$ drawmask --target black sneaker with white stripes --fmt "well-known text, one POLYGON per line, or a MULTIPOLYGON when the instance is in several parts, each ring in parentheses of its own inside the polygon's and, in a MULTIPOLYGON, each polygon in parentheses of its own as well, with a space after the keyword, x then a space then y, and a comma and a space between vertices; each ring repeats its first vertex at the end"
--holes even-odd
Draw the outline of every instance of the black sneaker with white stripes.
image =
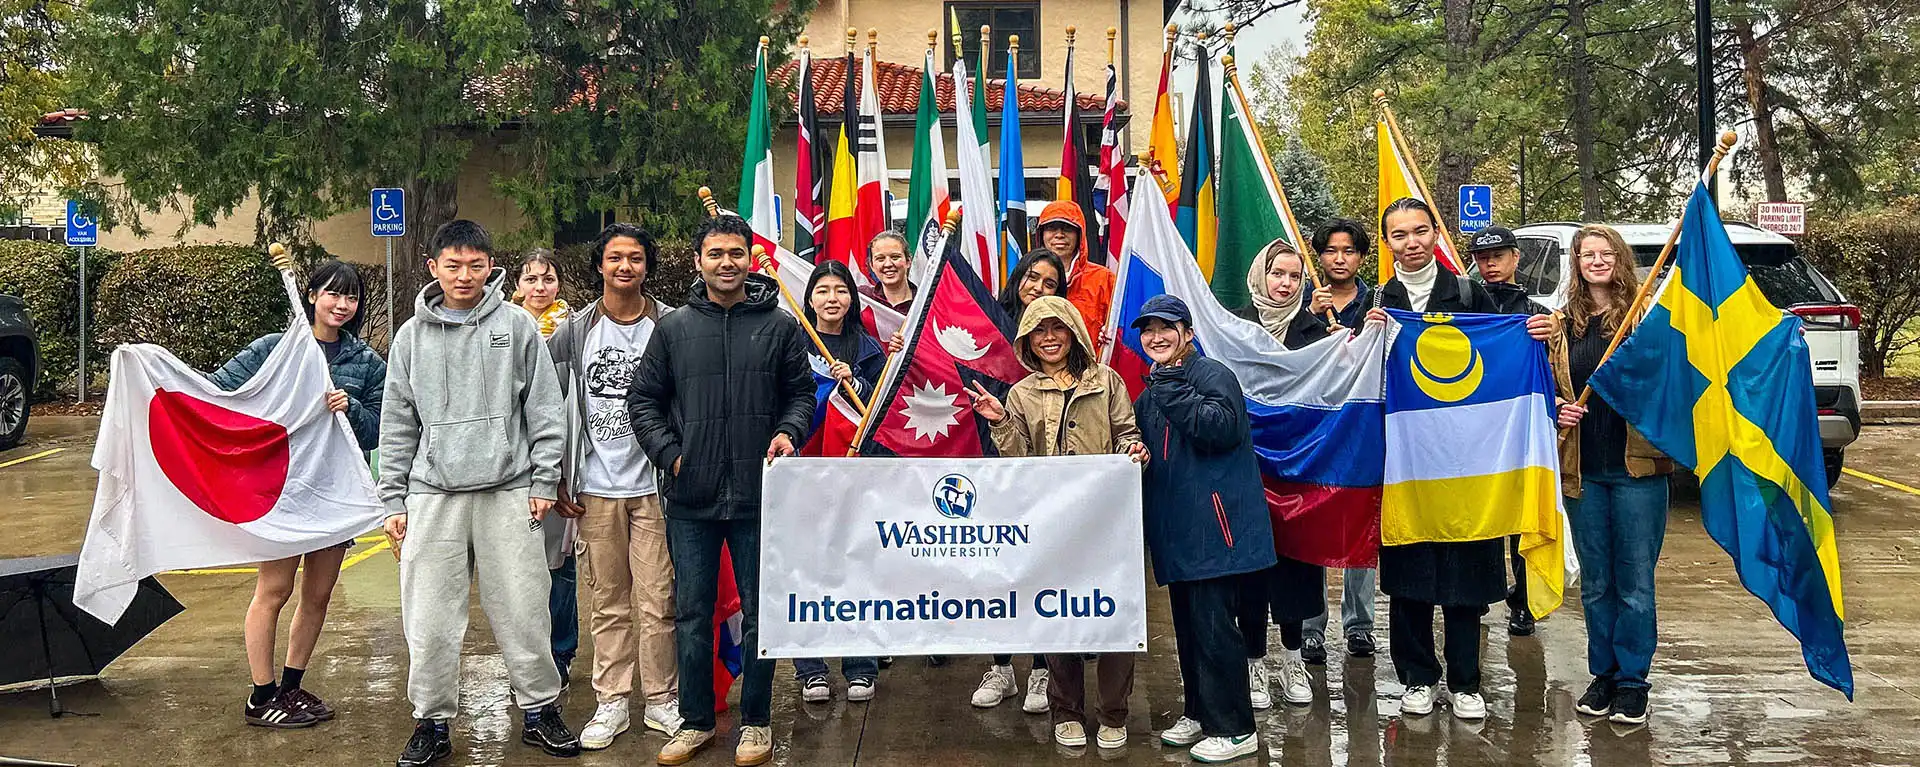
POLYGON ((449 756, 452 750, 448 731, 445 726, 428 719, 420 719, 412 736, 406 745, 402 755, 396 761, 396 767, 422 767, 449 756))
POLYGON ((335 716, 334 710, 317 696, 303 688, 295 688, 283 690, 280 696, 289 704, 310 713, 318 722, 331 721, 335 716))
POLYGON ((290 700, 287 695, 277 694, 264 705, 254 706, 250 699, 244 706, 244 716, 247 724, 255 726, 283 729, 296 729, 312 727, 320 721, 312 712, 290 700))
POLYGON ((541 748, 547 754, 559 757, 577 757, 581 751, 578 739, 564 722, 557 706, 551 704, 534 713, 528 714, 523 724, 522 737, 523 743, 541 748))

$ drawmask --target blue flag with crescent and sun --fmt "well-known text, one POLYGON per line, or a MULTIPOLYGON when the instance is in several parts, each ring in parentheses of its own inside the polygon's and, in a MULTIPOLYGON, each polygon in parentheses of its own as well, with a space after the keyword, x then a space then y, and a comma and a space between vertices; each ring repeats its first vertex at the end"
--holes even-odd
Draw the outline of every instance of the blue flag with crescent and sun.
POLYGON ((1543 617, 1561 604, 1566 576, 1555 423, 1552 413, 1553 381, 1543 344, 1528 337, 1525 315, 1416 313, 1389 309, 1395 327, 1385 369, 1386 443, 1381 526, 1381 545, 1482 541, 1517 535, 1529 575, 1528 604, 1535 617, 1543 617))
POLYGON ((1700 477, 1703 526, 1732 557, 1743 586, 1768 604, 1777 620, 1800 640, 1810 675, 1853 698, 1853 677, 1843 634, 1843 606, 1836 541, 1819 435, 1809 353, 1798 318, 1769 304, 1738 256, 1704 184, 1696 187, 1686 210, 1672 275, 1666 280, 1655 306, 1618 350, 1592 376, 1589 385, 1652 444, 1700 477))

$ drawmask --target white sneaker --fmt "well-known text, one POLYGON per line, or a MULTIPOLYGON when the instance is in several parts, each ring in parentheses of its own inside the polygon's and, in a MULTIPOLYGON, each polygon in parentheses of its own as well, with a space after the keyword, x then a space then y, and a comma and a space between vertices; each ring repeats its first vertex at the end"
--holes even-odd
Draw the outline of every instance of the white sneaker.
POLYGON ((670 737, 678 733, 685 722, 679 711, 679 703, 676 698, 660 704, 647 705, 643 713, 643 724, 650 729, 660 732, 670 737))
POLYGON ((849 680, 847 687, 847 700, 853 702, 861 702, 870 701, 875 695, 878 680, 860 679, 849 680))
POLYGON ((997 705, 1005 699, 1018 694, 1018 686, 1011 666, 993 666, 983 676, 980 684, 971 697, 972 706, 983 708, 989 708, 997 705))
POLYGON ((1115 749, 1125 746, 1128 739, 1128 735, 1125 729, 1102 725, 1098 728, 1097 737, 1097 743, 1100 748, 1115 749))
POLYGON ((1161 733, 1160 738, 1163 743, 1170 746, 1190 746, 1203 739, 1202 726, 1198 721, 1183 716, 1171 727, 1161 733))
POLYGON ((1026 693, 1023 700, 1022 709, 1025 713, 1034 714, 1047 713, 1050 709, 1048 695, 1050 676, 1048 669, 1033 669, 1030 674, 1026 693))
POLYGON ((1457 692, 1452 694, 1451 700, 1453 715, 1464 720, 1481 720, 1485 718, 1487 713, 1485 701, 1479 693, 1469 692, 1457 692))
POLYGON ((1243 736, 1227 737, 1218 736, 1206 738, 1190 750, 1190 758, 1203 763, 1219 763, 1255 754, 1259 749, 1256 735, 1248 734, 1243 736))
POLYGON ((1054 726, 1054 740, 1060 745, 1070 747, 1083 747, 1086 743, 1086 735, 1083 724, 1077 722, 1065 722, 1054 726))
POLYGON ((1432 713, 1435 700, 1435 690, 1432 686, 1414 685, 1406 688, 1401 697, 1400 707, 1402 714, 1424 715, 1432 713))
POLYGON ((1313 681, 1307 670, 1303 659, 1299 650, 1288 650, 1281 657, 1281 671, 1280 678, 1283 690, 1283 696, 1288 703, 1296 705, 1307 705, 1313 702, 1313 681))
POLYGON ((628 701, 624 699, 599 702, 594 714, 580 732, 579 738, 580 746, 583 750, 601 750, 609 747, 618 735, 628 730, 630 725, 628 701))
POLYGON ((1268 674, 1262 659, 1248 659, 1250 696, 1252 708, 1256 710, 1265 710, 1270 708, 1272 704, 1272 698, 1268 691, 1269 681, 1268 674))
POLYGON ((831 690, 825 675, 814 675, 801 680, 801 694, 804 701, 811 703, 824 702, 829 700, 831 696, 831 690))

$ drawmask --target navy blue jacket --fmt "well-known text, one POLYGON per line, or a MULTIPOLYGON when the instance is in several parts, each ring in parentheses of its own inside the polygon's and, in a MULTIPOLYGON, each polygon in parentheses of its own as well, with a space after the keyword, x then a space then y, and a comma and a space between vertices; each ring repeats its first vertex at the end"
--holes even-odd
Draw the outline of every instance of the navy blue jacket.
POLYGON ((1276 564, 1273 532, 1257 459, 1254 453, 1245 398, 1234 374, 1225 365, 1193 353, 1179 367, 1158 366, 1146 377, 1147 387, 1134 404, 1141 435, 1152 454, 1143 476, 1144 528, 1156 580, 1161 584, 1216 578, 1261 570, 1276 564))
MULTIPOLYGON (((387 365, 365 341, 342 331, 340 350, 328 363, 330 376, 334 387, 346 393, 349 403, 345 414, 362 451, 371 451, 379 447, 379 433, 387 365)), ((211 381, 226 391, 236 390, 254 376, 280 341, 283 333, 272 333, 255 340, 209 376, 211 381)))

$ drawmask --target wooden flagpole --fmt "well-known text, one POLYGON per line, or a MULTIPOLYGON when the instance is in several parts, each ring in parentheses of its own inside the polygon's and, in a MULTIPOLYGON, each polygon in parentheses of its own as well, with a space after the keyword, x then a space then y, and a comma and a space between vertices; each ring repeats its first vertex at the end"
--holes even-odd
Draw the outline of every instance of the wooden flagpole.
MULTIPOLYGON (((1305 240, 1307 236, 1301 229, 1270 157, 1252 124, 1253 117, 1249 110, 1249 103, 1237 76, 1237 66, 1232 54, 1221 56, 1226 80, 1230 84, 1236 103, 1236 111, 1246 123, 1246 129, 1253 134, 1253 147, 1262 165, 1262 169, 1279 198, 1280 210, 1289 228, 1302 239, 1294 243, 1304 271, 1312 275, 1315 282, 1322 286, 1330 282, 1320 265, 1316 254, 1309 254, 1310 243, 1305 240)), ((1231 47, 1235 33, 1234 26, 1229 23, 1226 27, 1227 43, 1231 47)), ((1336 321, 1336 314, 1330 307, 1325 314, 1331 324, 1336 321)))
MULTIPOLYGON (((1424 178, 1409 141, 1405 137, 1389 104, 1384 90, 1375 89, 1374 100, 1388 127, 1390 141, 1405 162, 1414 179, 1416 189, 1431 207, 1435 205, 1435 197, 1424 178)), ((1464 274, 1467 266, 1459 245, 1445 221, 1436 211, 1434 217, 1443 240, 1464 274)), ((1381 240, 1385 240, 1385 233, 1381 232, 1381 240)))

